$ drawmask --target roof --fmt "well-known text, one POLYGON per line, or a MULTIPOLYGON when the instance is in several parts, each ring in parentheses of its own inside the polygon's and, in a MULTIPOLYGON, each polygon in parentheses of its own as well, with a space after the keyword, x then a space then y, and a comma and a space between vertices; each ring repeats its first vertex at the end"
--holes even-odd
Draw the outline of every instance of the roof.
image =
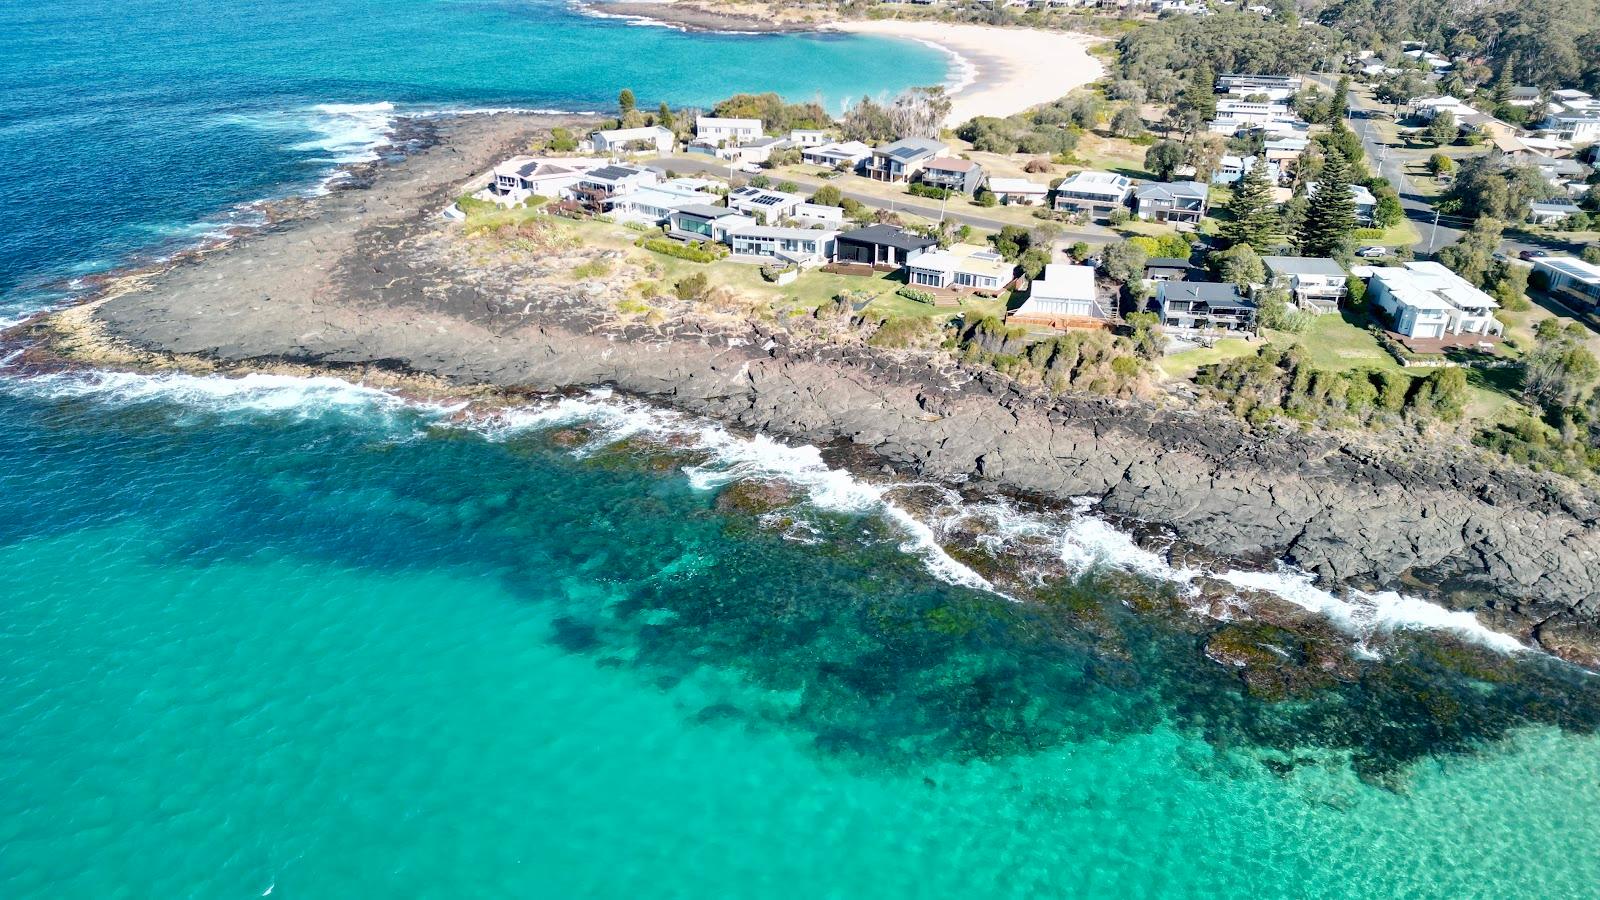
POLYGON ((1278 274, 1341 277, 1346 275, 1345 269, 1335 260, 1327 258, 1277 256, 1266 256, 1261 259, 1268 269, 1278 274))
POLYGON ((746 186, 734 190, 729 195, 730 204, 735 201, 745 204, 761 207, 768 207, 797 204, 806 200, 802 195, 746 186))
POLYGON ((909 266, 920 269, 951 272, 959 271, 993 276, 1005 280, 1015 271, 1015 266, 1005 260, 1001 255, 990 248, 967 244, 956 244, 947 249, 930 250, 910 261, 909 266))
POLYGON ((903 160, 913 160, 943 153, 947 149, 946 145, 930 138, 906 138, 876 148, 873 152, 903 160))
POLYGON ((690 204, 677 208, 677 212, 714 219, 730 215, 739 215, 737 212, 728 208, 709 204, 690 204))
POLYGON ((762 120, 754 118, 735 118, 708 116, 701 116, 696 118, 696 128, 711 127, 752 128, 759 130, 763 127, 762 120))
POLYGON ((1159 295, 1162 300, 1177 300, 1202 301, 1213 307, 1254 308, 1255 304, 1242 297, 1236 285, 1229 283, 1205 282, 1185 282, 1164 281, 1158 287, 1159 295))
POLYGON ((827 240, 836 236, 836 232, 830 230, 774 226, 765 226, 753 225, 733 231, 730 236, 753 238, 792 239, 803 239, 827 240))
POLYGON ((1145 263, 1145 269, 1158 268, 1191 269, 1196 267, 1187 259, 1157 257, 1147 259, 1145 263))
POLYGON ((644 139, 653 139, 663 135, 672 136, 672 131, 660 126, 646 126, 634 128, 605 130, 595 132, 608 142, 644 139))
POLYGON ((1547 201, 1535 201, 1530 204, 1531 210, 1547 212, 1574 212, 1579 210, 1578 206, 1569 199, 1558 198, 1547 201))
POLYGON ((1209 190, 1206 185, 1192 181, 1164 183, 1149 183, 1138 186, 1135 190, 1135 196, 1140 199, 1177 199, 1182 198, 1203 199, 1209 196, 1209 190))
POLYGON ((1095 280, 1095 270, 1091 266, 1051 263, 1046 265, 1042 278, 1034 281, 1031 288, 1030 299, 1071 300, 1096 299, 1095 280))
POLYGON ((813 155, 829 155, 866 156, 872 154, 872 148, 867 144, 857 141, 849 141, 845 142, 833 142, 806 149, 802 153, 813 155))
POLYGON ((988 188, 995 193, 1032 193, 1043 194, 1048 192, 1048 186, 1022 178, 991 177, 988 181, 988 188))
POLYGON ((587 172, 585 177, 603 180, 616 180, 644 174, 647 170, 637 168, 629 166, 609 165, 587 172))
POLYGON ((1586 284, 1600 284, 1600 265, 1596 265, 1577 258, 1567 257, 1544 257, 1533 260, 1534 266, 1547 268, 1586 284))
POLYGON ((842 240, 886 246, 907 250, 923 249, 937 245, 937 240, 883 224, 877 224, 841 233, 838 237, 842 240))
POLYGON ((1492 309, 1500 306, 1494 299, 1439 263, 1431 261, 1408 262, 1402 267, 1382 267, 1373 269, 1372 280, 1382 284, 1398 303, 1421 310, 1448 311, 1452 309, 1492 309))
POLYGON ((932 160, 927 164, 926 168, 950 171, 964 172, 979 168, 978 164, 968 159, 953 158, 940 158, 932 160))

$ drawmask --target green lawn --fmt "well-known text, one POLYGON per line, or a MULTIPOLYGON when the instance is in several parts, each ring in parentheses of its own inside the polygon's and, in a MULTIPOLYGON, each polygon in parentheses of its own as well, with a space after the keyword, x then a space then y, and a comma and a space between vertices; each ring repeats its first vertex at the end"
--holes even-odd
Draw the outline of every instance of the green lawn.
POLYGON ((1316 317, 1311 327, 1301 334, 1282 332, 1268 332, 1268 338, 1275 346, 1286 347, 1298 345, 1306 352, 1308 360, 1318 368, 1337 371, 1356 369, 1377 369, 1402 372, 1403 367, 1380 345, 1376 337, 1365 329, 1362 320, 1348 312, 1340 314, 1327 314, 1316 317))
POLYGON ((1201 367, 1215 364, 1236 358, 1254 355, 1263 345, 1259 342, 1251 342, 1240 339, 1223 339, 1210 348, 1198 348, 1162 357, 1157 366, 1170 378, 1186 380, 1192 378, 1201 367))
POLYGON ((1414 223, 1408 219, 1402 218, 1399 223, 1382 230, 1382 235, 1375 237, 1356 236, 1355 243, 1362 246, 1377 245, 1393 247, 1410 246, 1421 240, 1421 235, 1414 223))

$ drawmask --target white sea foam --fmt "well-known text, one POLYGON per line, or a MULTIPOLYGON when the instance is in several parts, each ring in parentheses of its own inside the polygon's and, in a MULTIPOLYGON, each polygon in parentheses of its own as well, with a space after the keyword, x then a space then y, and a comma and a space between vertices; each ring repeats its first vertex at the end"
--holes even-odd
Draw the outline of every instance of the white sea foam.
POLYGON ((409 408, 443 414, 451 410, 416 403, 389 392, 331 377, 305 377, 257 373, 238 377, 216 375, 199 376, 182 373, 147 374, 109 371, 57 373, 29 378, 0 380, 6 387, 46 398, 89 398, 115 404, 166 402, 210 412, 243 412, 291 414, 299 418, 311 418, 334 411, 359 412, 374 410, 396 411, 409 408))
POLYGON ((373 103, 325 103, 311 107, 311 115, 304 120, 306 126, 316 137, 293 145, 290 149, 326 153, 330 162, 344 164, 375 161, 380 149, 391 144, 395 115, 395 104, 386 101, 373 103))

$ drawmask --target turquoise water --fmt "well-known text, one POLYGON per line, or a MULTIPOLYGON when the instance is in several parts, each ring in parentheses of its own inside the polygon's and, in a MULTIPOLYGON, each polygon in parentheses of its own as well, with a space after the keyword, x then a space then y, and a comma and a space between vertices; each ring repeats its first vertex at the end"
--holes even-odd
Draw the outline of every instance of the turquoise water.
POLYGON ((1415 697, 1460 705, 1476 736, 1462 743, 1381 688, 1428 665, 1404 640, 1315 727, 1304 703, 1256 703, 1184 633, 1129 613, 1121 599, 1167 587, 1104 567, 1141 565, 1109 557, 1081 572, 1097 614, 1018 604, 970 587, 865 485, 795 451, 599 398, 473 420, 324 381, 118 378, 0 381, 0 896, 15 897, 196 896, 913 896, 1586 897, 1600 884, 1600 754, 1588 677, 1534 660, 1516 664, 1549 680, 1433 680, 1415 697), (781 470, 810 497, 773 519, 718 507, 720 484, 781 470), (1384 780, 1360 777, 1359 752, 1403 754, 1384 780))
POLYGON ((642 106, 705 104, 742 90, 776 90, 796 100, 821 99, 836 109, 845 99, 944 81, 946 61, 939 52, 914 43, 847 36, 689 34, 581 16, 557 0, 173 0, 63 0, 47 3, 0 3, 0 178, 0 321, 61 294, 60 279, 105 270, 134 252, 163 251, 251 216, 236 206, 316 185, 334 164, 380 153, 393 113, 510 107, 610 111, 621 87, 635 89, 642 106))

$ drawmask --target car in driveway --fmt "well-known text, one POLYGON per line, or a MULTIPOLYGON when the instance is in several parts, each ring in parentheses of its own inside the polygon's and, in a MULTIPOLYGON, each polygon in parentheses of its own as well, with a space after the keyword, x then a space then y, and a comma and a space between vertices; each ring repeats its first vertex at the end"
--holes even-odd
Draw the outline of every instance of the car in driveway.
POLYGON ((1521 251, 1518 255, 1522 260, 1532 260, 1546 257, 1549 255, 1546 251, 1535 249, 1521 251))
POLYGON ((1368 246, 1363 247, 1356 251, 1355 256, 1364 259, 1380 259, 1389 256, 1390 252, 1389 248, 1381 246, 1368 246))

